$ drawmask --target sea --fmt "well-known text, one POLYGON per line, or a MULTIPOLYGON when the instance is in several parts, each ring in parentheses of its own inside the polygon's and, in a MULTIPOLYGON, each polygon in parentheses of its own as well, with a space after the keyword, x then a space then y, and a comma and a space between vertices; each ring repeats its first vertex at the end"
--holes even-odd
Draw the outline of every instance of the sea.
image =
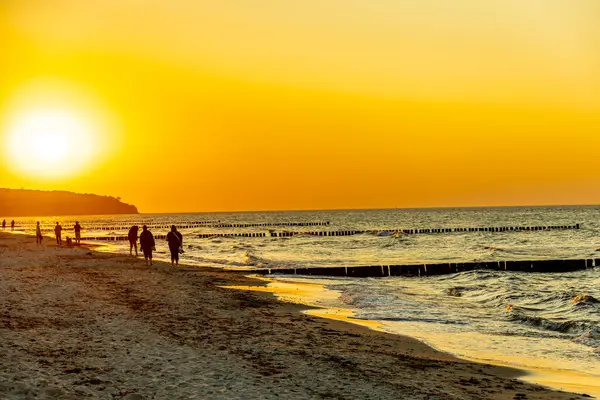
MULTIPOLYGON (((68 236, 76 218, 83 227, 82 237, 124 237, 131 225, 148 224, 155 235, 165 235, 170 224, 178 225, 185 239, 182 262, 190 265, 245 270, 261 268, 324 267, 482 261, 600 258, 600 206, 555 206, 549 207, 458 208, 212 213, 35 218, 17 220, 18 229, 32 231, 37 220, 49 231, 57 220, 65 229, 63 236, 68 236), (559 226, 580 224, 580 229, 491 232, 487 231, 410 234, 389 233, 406 229, 549 226, 559 226), (320 236, 303 232, 356 230, 369 232, 350 236, 320 236), (225 233, 266 235, 258 237, 221 237, 208 235, 225 233), (295 233, 285 237, 270 236, 272 231, 295 233)), ((581 375, 583 380, 600 382, 600 267, 571 273, 532 273, 482 270, 432 277, 347 278, 274 275, 279 281, 317 284, 337 295, 313 301, 318 307, 351 309, 356 320, 378 321, 384 331, 415 337, 441 350, 469 359, 529 369, 552 369, 581 375)), ((107 251, 130 253, 127 241, 97 240, 107 251)), ((168 249, 164 240, 158 240, 156 257, 167 259, 168 249)))

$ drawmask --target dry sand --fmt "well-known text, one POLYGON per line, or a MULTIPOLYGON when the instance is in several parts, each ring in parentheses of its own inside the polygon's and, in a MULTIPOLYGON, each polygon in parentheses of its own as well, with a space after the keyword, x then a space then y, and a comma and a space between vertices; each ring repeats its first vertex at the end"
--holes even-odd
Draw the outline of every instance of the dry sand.
POLYGON ((458 360, 410 338, 378 332, 357 325, 303 314, 305 307, 277 301, 272 294, 228 289, 221 286, 261 285, 265 283, 234 273, 201 268, 173 268, 160 262, 148 268, 139 259, 95 252, 85 248, 71 249, 57 248, 47 239, 43 247, 36 247, 33 238, 0 233, 0 399, 203 399, 207 398, 244 399, 581 399, 579 395, 553 391, 515 380, 520 371, 458 360))

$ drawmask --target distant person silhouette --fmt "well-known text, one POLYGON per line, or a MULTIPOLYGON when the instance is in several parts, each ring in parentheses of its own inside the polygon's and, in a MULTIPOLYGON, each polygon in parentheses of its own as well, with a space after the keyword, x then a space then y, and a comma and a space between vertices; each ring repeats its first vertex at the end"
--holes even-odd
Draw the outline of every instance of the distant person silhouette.
POLYGON ((138 234, 139 226, 135 225, 130 228, 130 229, 128 233, 128 238, 130 245, 130 255, 132 255, 132 252, 135 247, 135 252, 136 258, 138 255, 138 250, 137 246, 138 234))
POLYGON ((179 258, 179 254, 184 252, 182 246, 183 242, 183 238, 181 233, 177 231, 176 226, 172 224, 171 228, 171 232, 168 233, 166 237, 171 255, 171 265, 175 264, 178 265, 179 258))
POLYGON ((2 223, 2 229, 4 230, 6 226, 6 220, 4 219, 2 223))
POLYGON ((76 221, 76 223, 74 226, 75 239, 75 243, 79 245, 81 241, 81 230, 82 228, 78 221, 76 221))
POLYGON ((155 241, 152 233, 148 229, 146 225, 143 225, 142 229, 142 233, 140 235, 140 248, 144 255, 145 261, 147 266, 152 266, 152 253, 155 248, 155 241))
POLYGON ((41 231, 40 222, 37 222, 36 225, 36 244, 41 245, 43 237, 41 231))
POLYGON ((62 246, 62 226, 58 223, 60 222, 56 222, 56 226, 55 226, 54 230, 56 237, 56 241, 58 246, 62 246))
POLYGON ((11 231, 14 231, 15 223, 15 222, 13 219, 11 222, 11 231))

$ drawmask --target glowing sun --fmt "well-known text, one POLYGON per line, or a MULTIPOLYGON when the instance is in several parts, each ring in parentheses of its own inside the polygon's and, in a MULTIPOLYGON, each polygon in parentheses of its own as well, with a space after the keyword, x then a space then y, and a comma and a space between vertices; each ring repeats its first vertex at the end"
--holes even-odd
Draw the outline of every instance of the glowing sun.
POLYGON ((14 169, 32 176, 43 178, 60 178, 80 174, 85 168, 89 167, 95 156, 95 150, 98 140, 97 133, 84 117, 67 109, 57 109, 55 110, 29 110, 21 113, 13 121, 7 130, 6 143, 10 164, 14 169))

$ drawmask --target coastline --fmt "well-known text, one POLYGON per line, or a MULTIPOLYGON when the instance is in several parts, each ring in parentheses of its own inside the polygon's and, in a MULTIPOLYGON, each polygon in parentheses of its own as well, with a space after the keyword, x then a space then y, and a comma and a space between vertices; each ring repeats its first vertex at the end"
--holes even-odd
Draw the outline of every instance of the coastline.
POLYGON ((27 398, 36 395, 47 398, 207 398, 298 398, 511 399, 578 399, 584 396, 551 390, 517 380, 524 373, 516 369, 482 364, 456 358, 409 337, 385 333, 337 319, 315 317, 304 312, 307 306, 280 301, 273 294, 229 289, 224 287, 265 287, 265 282, 235 272, 191 267, 172 268, 161 261, 147 269, 139 259, 94 251, 85 247, 72 249, 56 248, 49 238, 41 249, 27 236, 0 233, 0 327, 3 339, 0 344, 0 353, 6 361, 0 368, 0 394, 7 399, 27 398))
POLYGON ((600 384, 590 385, 597 377, 571 370, 563 369, 547 364, 519 359, 505 360, 481 354, 478 356, 456 355, 450 350, 436 344, 441 342, 431 341, 428 333, 404 332, 392 329, 386 321, 369 320, 361 319, 355 316, 356 310, 349 308, 340 308, 339 302, 335 301, 340 292, 330 289, 319 283, 307 283, 284 275, 280 281, 277 276, 269 277, 257 276, 257 278, 265 282, 268 287, 248 287, 239 289, 262 291, 274 294, 278 299, 312 307, 305 311, 306 314, 351 323, 381 332, 407 336, 419 341, 437 350, 462 360, 510 368, 521 371, 521 375, 517 378, 522 381, 545 386, 554 390, 572 391, 578 393, 584 393, 600 399, 600 384))

